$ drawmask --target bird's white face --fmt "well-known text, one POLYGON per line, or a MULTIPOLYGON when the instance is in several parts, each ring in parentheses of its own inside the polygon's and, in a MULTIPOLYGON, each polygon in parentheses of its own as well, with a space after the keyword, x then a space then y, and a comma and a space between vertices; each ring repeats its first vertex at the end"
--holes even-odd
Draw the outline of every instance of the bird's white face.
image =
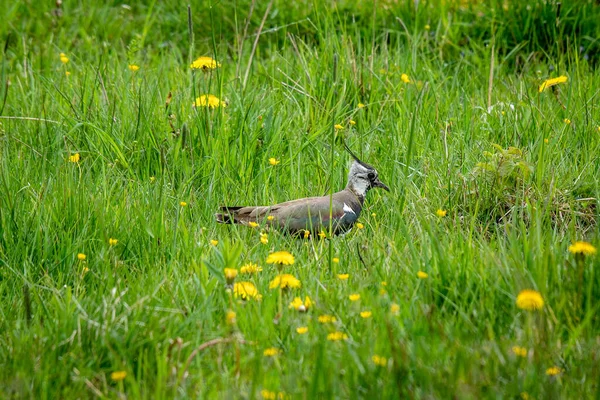
POLYGON ((352 189, 358 196, 365 196, 369 189, 376 187, 381 187, 389 191, 389 188, 380 181, 379 180, 377 171, 373 168, 369 168, 362 164, 356 161, 354 161, 351 166, 348 177, 348 187, 352 189))

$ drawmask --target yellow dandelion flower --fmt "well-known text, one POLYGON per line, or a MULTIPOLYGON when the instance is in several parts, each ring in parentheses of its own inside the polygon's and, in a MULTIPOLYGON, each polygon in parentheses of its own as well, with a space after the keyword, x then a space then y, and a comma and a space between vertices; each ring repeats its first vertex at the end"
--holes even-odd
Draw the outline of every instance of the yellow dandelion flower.
POLYGON ((571 124, 571 120, 567 118, 565 118, 564 121, 565 124, 571 124))
POLYGON ((373 355, 372 358, 373 363, 377 366, 381 366, 382 367, 387 365, 387 360, 385 357, 377 355, 373 355))
POLYGON ((544 141, 545 144, 548 144, 549 143, 549 139, 547 138, 545 138, 544 141))
POLYGON ((335 124, 334 127, 337 130, 342 130, 345 128, 340 124, 335 124))
POLYGON ((240 268, 240 273, 245 274, 257 274, 257 273, 262 271, 263 269, 262 267, 255 263, 247 263, 240 268))
POLYGON ((113 238, 109 238, 109 244, 110 246, 114 246, 117 245, 118 241, 118 239, 113 238))
POLYGON ((332 341, 337 341, 346 340, 348 339, 348 335, 342 332, 337 331, 329 334, 328 333, 327 340, 332 341))
POLYGON ((308 296, 306 296, 304 301, 299 297, 295 297, 293 301, 289 304, 289 309, 294 309, 300 312, 305 312, 309 310, 312 306, 312 302, 308 296))
POLYGON ((417 277, 420 279, 426 279, 428 278, 428 274, 422 271, 418 271, 417 273, 417 277))
POLYGON ((290 288, 297 288, 301 287, 301 282, 291 274, 281 274, 271 281, 269 285, 269 289, 273 289, 281 287, 283 289, 290 288))
POLYGON ((206 95, 202 95, 195 100, 194 105, 196 107, 204 107, 215 108, 221 106, 225 107, 225 103, 220 100, 219 99, 219 98, 211 94, 204 94, 206 95))
POLYGON ((139 66, 134 64, 130 64, 129 66, 128 64, 128 69, 133 72, 135 72, 139 70, 140 68, 139 66))
POLYGON ((303 234, 303 238, 307 239, 308 238, 310 237, 310 231, 306 230, 304 230, 303 234))
POLYGON ((546 375, 553 376, 560 374, 562 371, 559 367, 555 366, 551 367, 546 370, 546 375))
POLYGON ((260 233, 260 242, 264 245, 268 244, 268 234, 264 233, 260 233))
POLYGON ((356 227, 359 229, 364 229, 364 225, 362 223, 358 222, 357 224, 356 222, 356 227))
POLYGON ((404 73, 402 75, 401 73, 401 78, 402 82, 407 83, 411 83, 411 81, 408 75, 404 73))
POLYGON ((277 396, 278 395, 274 392, 263 389, 261 392, 261 395, 264 400, 276 400, 277 396))
POLYGON ((390 306, 390 312, 394 315, 398 315, 400 311, 400 306, 398 304, 394 303, 393 302, 390 306))
POLYGON ((276 218, 274 216, 270 215, 267 217, 268 222, 269 221, 272 221, 276 218))
POLYGON ((276 251, 278 252, 271 253, 267 258, 266 262, 269 264, 292 265, 295 261, 294 256, 290 253, 286 251, 276 251))
POLYGON ((253 221, 251 221, 247 224, 252 228, 255 228, 259 226, 259 224, 253 221))
POLYGON ((545 90, 550 87, 554 86, 558 84, 567 82, 568 78, 566 78, 568 77, 563 75, 556 78, 549 79, 544 81, 539 87, 539 93, 543 92, 545 90))
POLYGON ((114 371, 116 372, 112 372, 110 376, 113 381, 121 381, 125 379, 127 375, 127 372, 125 371, 114 371))
POLYGON ((512 349, 512 351, 516 356, 521 357, 526 357, 528 352, 526 348, 518 346, 513 346, 512 349))
POLYGON ((190 65, 191 69, 201 69, 204 71, 208 71, 216 68, 221 66, 222 65, 212 58, 207 56, 203 56, 198 58, 190 65))
POLYGON ((447 210, 439 209, 436 211, 436 215, 441 218, 445 217, 447 214, 447 210))
POLYGON ((326 233, 322 230, 318 233, 319 238, 321 239, 325 239, 327 237, 326 233))
POLYGON ((296 328, 296 330, 297 333, 303 335, 301 334, 306 334, 308 331, 309 330, 308 327, 300 327, 296 328))
POLYGON ((82 253, 78 253, 77 255, 77 259, 80 261, 85 261, 87 257, 86 254, 82 253))
POLYGON ((274 347, 272 347, 264 350, 263 355, 267 357, 273 357, 278 355, 279 353, 280 355, 280 350, 274 347))
POLYGON ((332 257, 332 262, 335 263, 339 263, 339 261, 340 261, 338 257, 334 257, 333 259, 332 257))
POLYGON ((275 158, 269 158, 269 163, 271 166, 275 166, 279 164, 281 162, 275 158))
POLYGON ((260 295, 255 285, 251 282, 244 281, 246 282, 238 282, 234 284, 233 293, 234 291, 234 297, 239 297, 244 300, 254 299, 258 300, 262 300, 262 295, 260 295))
POLYGON ((577 254, 582 254, 588 256, 596 254, 597 250, 593 245, 587 242, 583 241, 577 241, 570 245, 568 249, 570 253, 577 254))
POLYGON ((365 107, 365 104, 361 103, 358 103, 357 106, 360 110, 361 109, 365 107))
POLYGON ((79 153, 72 154, 74 155, 69 156, 69 162, 76 163, 78 163, 79 162, 81 158, 79 153))
POLYGON ((290 397, 285 394, 285 392, 278 392, 278 393, 271 391, 265 390, 261 390, 261 395, 264 400, 284 400, 289 398, 290 397))
POLYGON ((372 316, 372 312, 367 310, 360 312, 360 316, 365 319, 367 319, 371 317, 372 316))
POLYGON ((344 281, 349 279, 349 274, 345 273, 347 274, 337 274, 337 278, 344 281))
POLYGON ((349 294, 349 299, 354 302, 355 301, 361 300, 359 299, 361 298, 360 294, 351 294, 350 296, 349 294))
POLYGON ((181 207, 185 207, 187 206, 187 202, 182 201, 179 203, 181 207))
POLYGON ((330 315, 320 315, 318 318, 318 322, 325 324, 326 323, 334 323, 336 322, 336 318, 334 316, 330 315))
POLYGON ((237 269, 229 268, 224 268, 224 273, 227 283, 230 284, 234 281, 238 274, 238 270, 237 269))
POLYGON ((219 240, 210 240, 210 244, 213 246, 217 246, 219 242, 217 241, 219 240))
POLYGON ((351 121, 350 119, 349 124, 353 126, 356 125, 356 121, 352 120, 351 121))
POLYGON ((518 295, 516 300, 516 304, 518 308, 526 310, 533 311, 541 309, 544 305, 544 301, 540 293, 534 290, 525 289, 521 291, 518 295))
POLYGON ((67 57, 65 53, 60 53, 59 58, 60 56, 60 60, 63 64, 67 64, 69 62, 69 58, 67 57))
POLYGON ((229 325, 234 325, 236 322, 236 314, 234 311, 230 310, 229 309, 226 313, 225 318, 226 316, 226 323, 229 325))

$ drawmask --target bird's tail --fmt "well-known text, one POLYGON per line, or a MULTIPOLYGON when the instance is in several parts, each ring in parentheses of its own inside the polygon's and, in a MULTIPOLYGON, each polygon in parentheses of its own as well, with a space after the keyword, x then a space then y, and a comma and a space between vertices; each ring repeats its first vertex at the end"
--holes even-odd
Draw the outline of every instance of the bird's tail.
POLYGON ((234 224, 242 222, 236 218, 236 212, 244 207, 221 206, 220 209, 222 212, 215 214, 216 222, 224 224, 234 224))

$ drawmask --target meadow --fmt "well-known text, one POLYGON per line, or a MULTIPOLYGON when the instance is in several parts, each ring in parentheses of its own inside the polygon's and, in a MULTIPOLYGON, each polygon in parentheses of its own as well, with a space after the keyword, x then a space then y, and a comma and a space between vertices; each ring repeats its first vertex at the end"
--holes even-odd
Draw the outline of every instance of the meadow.
POLYGON ((261 1, 179 2, 2 1, 0 8, 0 174, 0 398, 238 398, 583 399, 600 397, 600 288, 599 259, 600 137, 600 7, 593 1, 534 2, 498 1, 261 1), (343 189, 351 160, 343 143, 376 168, 390 192, 371 190, 357 225, 344 237, 293 238, 261 226, 219 225, 213 217, 221 205, 267 205, 297 198, 323 195, 343 189), (269 256, 282 250, 294 257, 290 266, 267 262, 269 256), (281 273, 294 276, 284 289, 275 279, 281 273))

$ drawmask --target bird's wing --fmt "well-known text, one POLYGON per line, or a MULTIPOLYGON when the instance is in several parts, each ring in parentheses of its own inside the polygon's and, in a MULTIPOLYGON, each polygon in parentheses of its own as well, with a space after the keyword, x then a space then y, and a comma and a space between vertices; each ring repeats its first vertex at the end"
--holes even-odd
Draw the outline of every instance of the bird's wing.
MULTIPOLYGON (((319 197, 296 200, 280 204, 272 207, 270 214, 275 218, 271 223, 291 232, 306 230, 316 233, 329 227, 330 213, 330 196, 319 197)), ((345 217, 344 204, 334 198, 331 209, 334 226, 345 217)))

